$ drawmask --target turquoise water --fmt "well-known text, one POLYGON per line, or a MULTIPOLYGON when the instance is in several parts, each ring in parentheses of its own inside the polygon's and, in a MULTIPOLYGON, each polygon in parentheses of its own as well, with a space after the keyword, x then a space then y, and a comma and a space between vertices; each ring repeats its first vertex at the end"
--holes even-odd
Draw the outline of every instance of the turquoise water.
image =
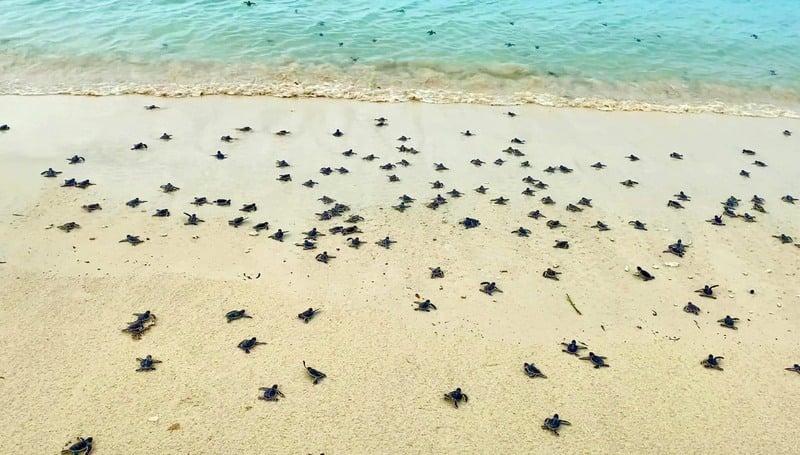
POLYGON ((336 97, 384 101, 420 100, 434 102, 512 103, 588 106, 610 109, 729 112, 762 115, 797 115, 800 108, 800 4, 795 0, 616 1, 522 0, 486 1, 258 1, 250 7, 237 0, 2 0, 0 10, 0 93, 151 94, 177 96, 222 93, 336 97))

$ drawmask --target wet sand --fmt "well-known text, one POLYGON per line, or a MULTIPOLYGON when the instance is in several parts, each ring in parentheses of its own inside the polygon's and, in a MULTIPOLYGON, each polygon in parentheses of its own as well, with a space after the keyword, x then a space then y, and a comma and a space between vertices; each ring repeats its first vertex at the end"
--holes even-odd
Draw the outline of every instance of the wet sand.
POLYGON ((12 128, 0 134, 0 176, 6 184, 0 203, 0 343, 5 361, 0 372, 5 411, 0 421, 19 453, 56 453, 77 435, 95 437, 95 453, 404 453, 557 451, 567 453, 783 453, 792 451, 800 407, 795 398, 799 376, 783 369, 800 362, 796 329, 800 314, 800 249, 771 237, 783 233, 800 242, 800 205, 781 202, 781 195, 800 197, 800 120, 707 115, 605 112, 525 106, 386 104, 324 100, 218 97, 189 99, 49 97, 2 97, 0 120, 12 128), (348 248, 344 236, 327 234, 311 252, 294 246, 312 226, 325 232, 353 213, 364 217, 361 249, 348 248), (575 338, 607 358, 610 368, 598 369, 561 351, 560 342, 575 338), (723 216, 725 227, 707 223, 731 194, 742 200, 736 212, 756 215, 755 224, 723 216), (138 341, 119 331, 147 308, 158 316, 157 324, 138 341), (318 222, 324 194, 352 207, 343 217, 318 222), (572 422, 557 438, 539 427, 553 412, 572 422), (286 396, 276 403, 260 401, 258 388, 278 383, 286 396), (521 194, 528 174, 551 185, 530 198, 521 194), (459 386, 471 399, 457 410, 441 396, 459 386), (231 207, 191 206, 194 196, 232 199, 231 207), (150 354, 162 361, 153 372, 136 372, 136 358, 150 354), (691 245, 683 259, 661 251, 678 239, 691 245), (699 362, 710 354, 724 356, 722 372, 702 368, 699 362), (329 375, 315 386, 301 364, 303 360, 329 375), (252 336, 268 343, 246 354, 235 345, 252 336), (693 198, 680 210, 665 205, 681 189, 693 198), (521 370, 524 362, 534 362, 549 378, 528 378, 521 370), (418 199, 403 214, 391 208, 403 193, 418 199), (418 155, 397 152, 399 135, 410 136, 418 155), (97 183, 85 190, 59 187, 68 177, 97 183), (413 311, 416 293, 439 308, 429 313, 413 311), (225 312, 243 308, 254 318, 225 323, 225 312), (503 292, 489 297, 479 291, 481 281, 494 281, 503 292), (584 196, 594 205, 574 214, 564 208, 584 196), (716 300, 701 298, 693 290, 717 283, 716 300), (323 308, 307 325, 295 316, 308 307, 323 308), (715 322, 727 314, 741 319, 735 332, 715 322), (766 214, 750 211, 753 194, 766 198, 766 214), (423 206, 439 193, 449 200, 436 211, 423 206), (197 213, 206 223, 186 227, 183 212, 197 213), (638 265, 657 277, 647 283, 632 275, 638 265), (267 238, 277 227, 290 232, 283 244, 267 238), (118 241, 130 233, 148 240, 136 247, 118 241), (378 166, 403 159, 413 164, 386 172, 378 166), (348 168, 349 174, 320 175, 323 166, 348 168), (548 266, 562 272, 560 282, 540 276, 548 266), (313 259, 322 249, 337 257, 325 265, 313 259), (681 310, 689 300, 703 309, 697 317, 681 310), (253 237, 253 224, 268 220, 271 229, 253 237), (575 170, 568 174, 542 172, 560 163, 575 170), (373 244, 387 235, 398 242, 388 250, 373 244), (469 231, 457 223, 469 216, 482 223, 469 231), (49 166, 64 172, 52 180, 38 175, 49 166), (250 217, 238 230, 226 223, 237 215, 250 217), (82 227, 67 233, 53 227, 71 221, 82 227), (528 239, 510 234, 521 225, 533 231, 528 239), (168 195, 158 189, 168 181, 182 189, 168 195), (516 158, 500 151, 512 145, 527 155, 516 158), (429 266, 444 269, 444 279, 430 279, 429 266), (567 228, 549 230, 544 222, 558 218, 567 228), (124 204, 135 196, 149 201, 135 209, 124 204), (104 209, 87 214, 80 206, 99 202, 104 209), (599 219, 612 228, 605 233, 589 227, 599 219), (171 218, 151 217, 157 208, 169 208, 171 218), (647 231, 634 230, 629 220, 647 222, 647 231), (555 240, 569 240, 569 250, 553 249, 555 240), (549 218, 534 220, 526 215, 537 208, 549 218), (237 211, 245 203, 257 203, 258 212, 237 211), (389 125, 375 128, 373 118, 387 116, 389 125), (506 207, 489 203, 500 195, 510 199, 506 207), (76 154, 87 160, 70 166, 65 159, 76 154), (627 178, 641 183, 631 189, 618 184, 627 178), (129 150, 137 141, 149 144, 146 151, 129 150), (455 187, 465 194, 459 199, 444 194, 455 187), (230 156, 220 161, 208 156, 219 150, 230 156), (292 183, 275 181, 283 173, 292 173, 292 183), (247 124, 256 130, 246 134, 233 129, 247 124), (472 191, 481 184, 490 188, 485 196, 472 191), (283 170, 274 166, 281 158, 292 164, 283 170), (311 189, 300 184, 310 178, 320 184, 311 189), (450 170, 437 173, 433 163, 444 163, 450 170), (351 148, 359 154, 348 159, 340 153, 351 148), (601 171, 589 166, 598 160, 608 165, 601 171), (436 179, 446 184, 440 191, 429 186, 436 179), (157 138, 164 132, 175 135, 168 143, 157 138), (475 157, 487 162, 479 168, 468 162, 475 157), (552 196, 556 205, 542 205, 543 196, 552 196), (239 138, 230 144, 219 140, 227 134, 239 138), (381 157, 371 162, 360 159, 371 153, 381 157), (567 292, 582 315, 569 306, 567 292))

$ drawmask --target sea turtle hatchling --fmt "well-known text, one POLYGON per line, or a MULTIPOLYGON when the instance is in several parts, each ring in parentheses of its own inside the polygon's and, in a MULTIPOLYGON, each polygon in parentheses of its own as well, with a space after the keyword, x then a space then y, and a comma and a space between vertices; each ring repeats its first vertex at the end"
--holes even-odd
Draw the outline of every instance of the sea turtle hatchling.
POLYGON ((314 378, 312 382, 315 385, 319 383, 322 379, 327 377, 326 374, 314 368, 307 366, 305 361, 303 361, 303 365, 309 375, 314 378))
POLYGON ((720 326, 731 329, 736 330, 739 328, 735 326, 735 322, 739 321, 739 318, 735 318, 728 315, 725 316, 725 317, 717 321, 720 325, 720 326))
POLYGON ((46 170, 40 173, 40 175, 41 175, 48 178, 53 178, 62 173, 62 171, 57 171, 50 167, 46 170))
POLYGON ((464 393, 460 387, 459 387, 454 390, 450 392, 443 394, 445 399, 452 402, 455 408, 458 408, 458 403, 462 401, 467 404, 468 400, 468 396, 464 393))
POLYGON ((565 348, 561 351, 571 355, 577 356, 579 355, 579 351, 583 349, 587 349, 586 345, 573 339, 569 343, 563 342, 559 343, 565 348))
POLYGON ((432 303, 431 303, 430 299, 427 299, 422 301, 417 301, 413 302, 418 306, 413 311, 429 312, 432 310, 437 310, 437 307, 432 303))
POLYGON ((517 235, 520 237, 527 237, 531 234, 531 230, 528 229, 523 227, 520 227, 515 230, 510 232, 517 235))
POLYGON ((499 292, 501 293, 504 292, 497 287, 495 282, 480 282, 481 286, 480 291, 486 294, 491 296, 495 292, 499 292))
POLYGON ((102 210, 101 204, 97 203, 90 203, 92 204, 83 205, 82 208, 88 212, 90 213, 96 210, 102 210))
POLYGON ((132 235, 128 234, 125 238, 119 241, 118 243, 129 243, 134 246, 135 246, 144 242, 144 240, 141 240, 139 236, 132 235))
POLYGON ((640 277, 643 281, 649 281, 655 279, 655 278, 651 273, 644 269, 639 266, 636 267, 637 272, 633 275, 640 277))
POLYGON ((154 326, 154 323, 146 324, 143 322, 137 320, 128 324, 122 331, 131 334, 133 339, 140 339, 143 334, 152 327, 154 326))
POLYGON ((789 236, 784 234, 779 234, 781 235, 774 235, 771 237, 778 239, 782 244, 793 243, 793 238, 789 236))
POLYGON ((546 278, 551 279, 558 281, 559 280, 558 275, 562 274, 550 268, 547 268, 542 274, 542 276, 546 278))
POLYGON ((243 340, 236 346, 244 351, 244 352, 249 354, 251 350, 258 345, 268 344, 267 343, 258 341, 256 337, 251 337, 253 338, 243 340))
POLYGON ((86 438, 78 437, 78 441, 72 444, 67 448, 63 449, 61 452, 62 455, 80 455, 78 454, 90 455, 93 450, 93 438, 91 437, 86 438))
POLYGON ((464 226, 464 227, 468 229, 473 228, 480 226, 480 221, 476 219, 468 217, 458 223, 464 226))
POLYGON ((629 221, 628 224, 633 226, 635 229, 647 231, 646 224, 638 220, 632 220, 634 221, 629 221))
POLYGON ((80 227, 79 223, 73 222, 71 221, 58 226, 58 230, 59 229, 66 232, 70 232, 75 229, 79 229, 80 227))
POLYGON ((283 231, 283 230, 279 228, 278 230, 269 236, 268 237, 274 240, 278 241, 283 242, 285 235, 289 231, 283 231))
POLYGON ((320 262, 327 264, 329 260, 335 258, 335 256, 333 256, 329 255, 327 251, 323 251, 322 253, 316 255, 314 259, 320 262))
POLYGON ((168 193, 174 192, 180 190, 180 188, 175 186, 171 183, 169 183, 169 182, 165 184, 160 186, 163 192, 168 193))
POLYGON ((233 226, 231 227, 237 228, 241 226, 247 219, 247 217, 243 217, 239 216, 241 217, 235 217, 234 219, 228 220, 228 225, 233 226))
POLYGON ((67 158, 68 164, 77 164, 85 162, 85 158, 81 156, 75 155, 71 156, 73 157, 67 158))
POLYGON ((689 302, 683 307, 683 311, 687 313, 698 315, 701 310, 700 307, 697 306, 691 302, 689 302))
POLYGON ((566 227, 565 225, 561 224, 559 220, 550 220, 546 222, 546 226, 551 229, 559 228, 562 227, 566 227))
POLYGON ((375 244, 376 244, 383 247, 390 250, 391 244, 396 243, 396 240, 391 240, 388 236, 383 239, 379 241, 375 242, 375 244))
POLYGON ((604 367, 610 367, 605 361, 606 357, 597 355, 590 351, 588 357, 581 357, 580 360, 588 360, 593 364, 595 369, 598 369, 604 367))
POLYGON ((232 310, 226 313, 225 316, 228 323, 232 322, 232 321, 241 319, 246 318, 251 318, 253 317, 247 314, 245 308, 240 310, 232 310))
POLYGON ((303 320, 304 323, 308 323, 320 310, 321 309, 308 308, 296 316, 300 319, 303 320))
POLYGON ((156 209, 155 213, 151 216, 156 217, 168 217, 170 216, 170 212, 168 209, 164 208, 165 209, 156 209))
POLYGON ((156 370, 154 364, 161 363, 163 362, 159 360, 153 359, 151 355, 147 355, 147 356, 143 358, 139 358, 135 359, 139 362, 139 368, 136 369, 137 372, 147 371, 151 371, 156 370))
POLYGON ((187 219, 184 223, 184 225, 196 225, 199 223, 204 222, 206 221, 199 218, 198 218, 196 214, 190 214, 186 212, 182 212, 187 216, 187 219))
POLYGON ((713 295, 713 289, 719 286, 720 285, 704 285, 704 287, 700 289, 695 290, 694 292, 698 293, 701 297, 711 298, 712 299, 716 299, 716 296, 713 295))
POLYGON ((723 371, 723 368, 719 364, 719 360, 724 359, 724 357, 720 356, 714 356, 713 354, 709 354, 707 358, 701 361, 700 364, 707 368, 723 371))
POLYGON ((628 179, 619 183, 622 184, 622 185, 630 188, 634 186, 640 184, 636 181, 634 181, 630 179, 628 179))
POLYGON ((678 239, 676 243, 668 245, 667 249, 663 251, 669 253, 673 254, 679 257, 683 257, 685 253, 685 250, 687 247, 682 241, 681 239, 678 239))
POLYGON ((278 401, 278 396, 285 398, 285 396, 279 389, 277 384, 270 387, 261 387, 257 390, 264 391, 258 398, 259 400, 270 401, 278 401))
POLYGON ((606 224, 601 221, 597 221, 591 228, 596 228, 600 231, 607 231, 611 229, 606 225, 606 224))
POLYGON ((570 425, 572 424, 568 421, 561 419, 558 414, 554 414, 553 417, 544 418, 544 422, 541 428, 549 431, 553 433, 554 435, 559 436, 558 430, 560 429, 562 425, 570 425))
POLYGON ((800 373, 800 364, 795 364, 791 367, 789 367, 785 368, 786 371, 797 372, 795 373, 800 373))
POLYGON ((429 269, 431 273, 431 277, 432 279, 437 278, 444 278, 444 271, 440 268, 442 267, 432 267, 434 268, 429 268, 429 269))
POLYGON ((539 368, 538 368, 532 363, 524 363, 523 370, 528 377, 533 378, 539 377, 542 378, 547 378, 547 376, 541 372, 539 368))

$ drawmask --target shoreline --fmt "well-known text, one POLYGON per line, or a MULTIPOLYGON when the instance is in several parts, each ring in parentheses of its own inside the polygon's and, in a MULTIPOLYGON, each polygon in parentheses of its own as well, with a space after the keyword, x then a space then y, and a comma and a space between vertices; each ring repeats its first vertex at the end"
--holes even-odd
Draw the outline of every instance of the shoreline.
POLYGON ((77 435, 95 437, 97 453, 217 453, 367 453, 516 452, 522 447, 578 453, 703 453, 723 449, 737 453, 791 451, 799 408, 793 397, 798 377, 782 369, 800 361, 794 327, 800 319, 799 249, 770 237, 783 232, 800 242, 799 207, 779 200, 784 194, 796 195, 800 120, 703 114, 689 115, 467 104, 373 103, 343 100, 224 96, 190 98, 35 96, 2 96, 0 120, 12 128, 0 134, 0 174, 8 189, 0 198, 0 288, 0 343, 8 357, 0 385, 9 398, 2 422, 20 452, 56 451, 77 435), (317 221, 326 194, 362 216, 362 249, 349 248, 345 238, 327 231, 345 220, 317 221), (560 342, 574 338, 586 343, 612 366, 601 370, 561 352, 560 342), (743 200, 735 211, 755 213, 755 224, 731 217, 722 228, 705 222, 731 194, 743 200), (134 313, 149 309, 158 316, 157 325, 138 342, 119 332, 134 313), (573 423, 557 438, 538 427, 556 411, 573 423), (307 252, 293 245, 313 226, 328 234, 307 252), (751 421, 771 423, 752 438, 737 438, 743 414, 751 421), (258 401, 258 388, 277 383, 287 396, 276 403, 258 401), (461 386, 471 399, 456 411, 441 395, 461 386), (150 354, 164 362, 154 371, 137 374, 135 358, 150 354), (725 356, 723 372, 704 369, 698 363, 710 353, 725 356), (189 205, 195 196, 232 199, 231 207, 189 205), (302 367, 303 359, 330 376, 315 387, 302 367), (691 247, 682 259, 661 252, 679 237, 691 247), (235 345, 251 335, 269 343, 245 355, 235 345), (721 284, 717 300, 701 298, 693 291, 704 284, 721 284), (665 206, 680 189, 693 197, 682 211, 665 206), (524 197, 526 174, 551 185, 524 197), (523 362, 534 362, 549 378, 530 379, 522 371, 523 362), (245 307, 254 318, 225 323, 224 313, 245 307), (417 293, 439 307, 430 313, 413 311, 417 293), (397 152, 399 135, 409 135, 418 155, 397 152), (403 193, 418 199, 404 214, 392 209, 403 193), (97 183, 85 190, 58 186, 72 177, 97 183), (478 291, 482 281, 496 281, 503 292, 490 297, 478 291), (740 318, 738 331, 721 328, 716 321, 727 314, 740 318), (750 211, 752 194, 767 198, 767 214, 750 211), (584 196, 594 205, 576 214, 564 209, 584 196), (323 309, 308 325, 295 314, 309 307, 323 309), (148 239, 137 247, 117 242, 128 233, 148 239), (184 210, 207 220, 199 226, 184 226, 184 210), (423 205, 439 193, 449 201, 434 211, 423 205), (545 280, 540 274, 548 266, 562 272, 561 281, 545 280), (278 227, 290 232, 284 244, 266 237, 278 227), (657 277, 645 283, 632 275, 638 265, 657 277), (231 228, 226 221, 241 214, 251 217, 240 229, 231 228), (338 257, 327 265, 313 260, 323 249, 338 257), (467 217, 478 218, 482 226, 467 230, 457 223, 467 217), (323 166, 348 168, 349 174, 320 175, 323 166), (67 234, 54 227, 72 220, 82 227, 67 234), (703 310, 697 317, 680 310, 690 300, 703 310), (412 165, 385 171, 378 166, 403 159, 412 165), (48 166, 64 172, 53 180, 38 175, 48 166), (387 235, 398 242, 389 250, 373 244, 387 235), (529 239, 510 234, 519 225, 532 229, 529 239), (527 155, 515 158, 501 151, 513 144, 527 155), (574 172, 549 174, 543 169, 564 164, 574 172), (270 231, 250 236, 259 221, 269 221, 270 231), (137 196, 149 202, 133 210, 124 202, 137 196), (430 279, 429 266, 445 269, 444 279, 430 279), (158 191, 168 181, 182 189, 170 195, 158 191), (103 210, 87 214, 80 206, 97 202, 103 210), (171 218, 152 217, 155 208, 169 208, 171 218), (629 220, 646 221, 648 231, 633 230, 629 220), (550 230, 544 222, 558 218, 566 228, 550 230), (536 221, 526 214, 536 208, 549 217, 536 221), (507 207, 489 203, 499 195, 511 199, 507 207), (553 249, 555 240, 569 240, 570 250, 553 249), (608 223, 610 232, 590 228, 598 219, 608 223), (87 160, 71 166, 64 159, 76 154, 87 160), (244 214, 238 208, 256 202, 258 211, 244 214), (388 117, 388 126, 375 128, 373 118, 388 117), (287 171, 294 179, 285 184, 274 179, 287 171), (625 178, 640 182, 634 189, 619 185, 625 178), (137 141, 149 144, 146 151, 129 150, 137 141), (208 156, 218 149, 229 156, 223 161, 208 156), (274 166, 280 158, 291 162, 285 171, 274 166), (453 199, 444 192, 455 188, 465 195, 453 199), (485 196, 472 191, 480 184, 490 188, 485 196), (312 189, 300 185, 309 178, 320 183, 312 189), (174 135, 170 142, 157 140, 164 131, 174 135), (542 205, 543 196, 552 196, 557 205, 542 205), (283 138, 272 134, 282 128, 293 132, 283 138), (597 160, 608 165, 600 171, 589 166, 597 160), (219 141, 226 134, 239 138, 229 144, 219 141), (340 153, 351 148, 359 155, 348 158, 340 153), (568 293, 582 315, 569 306, 568 293), (234 130, 248 124, 251 134, 234 130), (433 170, 440 161, 450 170, 433 170))

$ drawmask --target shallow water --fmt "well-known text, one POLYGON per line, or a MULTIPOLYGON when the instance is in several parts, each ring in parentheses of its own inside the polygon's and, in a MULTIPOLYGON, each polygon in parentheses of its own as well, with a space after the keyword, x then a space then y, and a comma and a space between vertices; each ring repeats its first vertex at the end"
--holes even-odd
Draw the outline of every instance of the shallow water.
POLYGON ((643 2, 547 0, 466 1, 409 1, 387 6, 368 0, 341 2, 307 1, 259 1, 251 8, 236 0, 156 0, 133 2, 117 0, 5 0, 0 15, 0 93, 80 93, 101 94, 140 93, 180 96, 217 93, 339 97, 381 101, 416 100, 435 102, 522 103, 587 106, 609 109, 727 112, 762 115, 798 115, 800 104, 800 13, 795 1, 718 1, 688 2, 658 0, 643 2))

